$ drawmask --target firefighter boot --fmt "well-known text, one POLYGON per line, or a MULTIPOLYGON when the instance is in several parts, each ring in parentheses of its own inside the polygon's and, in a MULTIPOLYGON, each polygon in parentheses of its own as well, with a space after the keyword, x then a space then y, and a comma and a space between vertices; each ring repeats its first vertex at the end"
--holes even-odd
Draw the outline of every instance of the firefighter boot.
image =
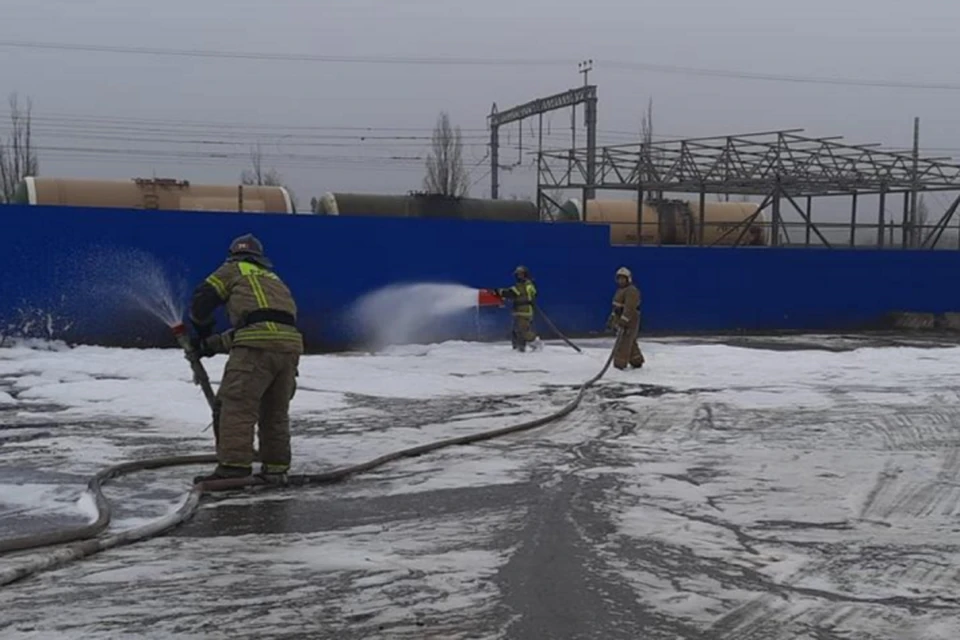
POLYGON ((287 485, 287 477, 288 465, 282 465, 268 464, 264 463, 261 466, 260 472, 256 475, 266 483, 270 484, 287 485))
POLYGON ((204 482, 228 479, 235 479, 249 477, 253 470, 248 466, 227 466, 219 464, 211 474, 204 476, 198 476, 194 478, 194 484, 198 484, 204 482))

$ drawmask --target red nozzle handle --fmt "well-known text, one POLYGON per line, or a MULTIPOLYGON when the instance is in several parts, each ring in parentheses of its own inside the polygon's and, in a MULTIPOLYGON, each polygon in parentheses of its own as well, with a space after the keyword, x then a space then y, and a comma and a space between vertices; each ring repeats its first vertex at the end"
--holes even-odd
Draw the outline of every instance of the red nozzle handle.
POLYGON ((187 329, 184 323, 179 323, 171 327, 173 334, 178 337, 187 334, 187 329))

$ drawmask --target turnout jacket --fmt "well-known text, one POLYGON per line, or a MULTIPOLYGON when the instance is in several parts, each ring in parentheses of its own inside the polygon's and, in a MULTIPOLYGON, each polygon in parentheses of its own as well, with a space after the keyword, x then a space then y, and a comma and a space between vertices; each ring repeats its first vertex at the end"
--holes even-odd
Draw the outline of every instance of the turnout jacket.
POLYGON ((612 318, 616 318, 622 326, 627 326, 635 321, 639 321, 640 315, 641 295, 639 290, 634 284, 630 283, 626 287, 618 288, 615 293, 612 304, 613 308, 612 314, 612 318))
POLYGON ((201 338, 206 338, 212 334, 215 323, 214 312, 223 304, 233 328, 218 337, 221 345, 212 345, 220 351, 229 351, 232 346, 239 346, 298 354, 303 354, 303 338, 296 326, 297 307, 289 287, 268 267, 269 263, 249 256, 229 258, 194 290, 190 310, 190 318, 201 338))
POLYGON ((533 304, 537 295, 537 288, 531 280, 524 280, 508 288, 498 289, 497 292, 501 297, 511 300, 513 308, 512 312, 514 316, 532 318, 534 314, 533 304))

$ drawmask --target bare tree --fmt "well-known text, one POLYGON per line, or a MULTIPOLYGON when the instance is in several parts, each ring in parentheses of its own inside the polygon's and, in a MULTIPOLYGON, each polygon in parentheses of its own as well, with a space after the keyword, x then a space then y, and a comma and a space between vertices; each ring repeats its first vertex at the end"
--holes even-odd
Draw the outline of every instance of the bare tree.
POLYGON ((32 102, 28 99, 26 109, 20 108, 17 94, 12 94, 9 99, 10 109, 10 134, 7 140, 0 140, 0 202, 9 202, 13 199, 16 189, 24 177, 37 175, 39 171, 39 164, 32 137, 32 102))
POLYGON ((643 148, 643 152, 650 161, 651 166, 659 168, 663 155, 661 151, 653 147, 654 137, 653 112, 653 100, 651 96, 648 101, 648 106, 641 116, 640 131, 640 141, 643 148))
POLYGON ((653 123, 652 119, 653 107, 653 101, 651 96, 648 101, 648 106, 646 110, 642 115, 640 128, 641 138, 641 143, 646 145, 647 149, 651 148, 653 141, 653 123))
POLYGON ((426 173, 423 184, 424 188, 427 193, 458 197, 467 196, 469 189, 468 175, 463 165, 461 132, 459 127, 452 128, 447 112, 441 112, 434 129, 432 139, 432 149, 426 161, 426 173))
POLYGON ((250 154, 251 162, 251 169, 244 170, 241 175, 241 182, 245 185, 268 186, 284 186, 282 177, 273 167, 265 171, 263 167, 263 155, 259 143, 252 147, 250 154))
POLYGON ((259 142, 251 148, 250 156, 251 162, 251 168, 241 173, 241 183, 250 186, 275 186, 285 188, 289 194, 292 202, 296 208, 297 201, 293 190, 284 183, 282 175, 273 168, 264 170, 263 163, 263 156, 259 142))
POLYGON ((929 209, 926 203, 923 195, 920 195, 918 199, 917 208, 917 216, 916 225, 919 235, 922 237, 928 223, 929 217, 929 209))

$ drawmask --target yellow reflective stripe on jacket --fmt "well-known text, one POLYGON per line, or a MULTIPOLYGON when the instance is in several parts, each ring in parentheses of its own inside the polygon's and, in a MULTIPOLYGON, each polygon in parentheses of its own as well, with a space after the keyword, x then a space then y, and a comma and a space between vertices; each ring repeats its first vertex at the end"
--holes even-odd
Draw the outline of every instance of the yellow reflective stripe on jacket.
POLYGON ((222 280, 214 275, 209 275, 205 280, 205 282, 213 287, 221 299, 227 299, 227 289, 222 280))
POLYGON ((243 329, 234 334, 233 344, 239 344, 244 342, 261 341, 279 341, 302 342, 302 337, 298 332, 294 331, 280 330, 274 331, 258 329, 243 329))
MULTIPOLYGON (((245 276, 250 284, 259 308, 264 309, 270 308, 268 298, 259 281, 259 277, 270 277, 277 279, 276 275, 270 271, 252 263, 244 262, 239 262, 238 265, 241 275, 245 276)), ((275 322, 267 322, 266 325, 268 330, 272 332, 278 332, 278 328, 275 322)))
POLYGON ((253 275, 271 278, 276 280, 280 278, 273 272, 258 265, 248 262, 242 261, 236 263, 242 275, 246 276, 253 275))
POLYGON ((514 304, 513 315, 523 317, 531 317, 535 314, 532 305, 536 295, 536 288, 532 282, 525 282, 525 283, 511 287, 518 297, 526 297, 526 302, 519 302, 514 304))

